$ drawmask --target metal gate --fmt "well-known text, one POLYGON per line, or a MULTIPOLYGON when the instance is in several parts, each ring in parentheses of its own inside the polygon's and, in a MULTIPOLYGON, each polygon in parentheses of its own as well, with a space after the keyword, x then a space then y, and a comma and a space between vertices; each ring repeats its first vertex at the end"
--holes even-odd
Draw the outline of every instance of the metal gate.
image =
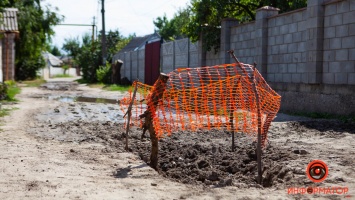
POLYGON ((153 85, 158 78, 160 74, 160 52, 161 42, 159 41, 151 43, 145 45, 145 84, 152 85, 153 85))

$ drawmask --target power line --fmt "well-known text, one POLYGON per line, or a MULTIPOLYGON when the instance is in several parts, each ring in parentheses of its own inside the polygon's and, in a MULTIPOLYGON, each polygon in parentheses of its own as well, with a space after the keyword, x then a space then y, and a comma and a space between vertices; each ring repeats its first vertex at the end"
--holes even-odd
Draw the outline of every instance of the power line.
MULTIPOLYGON (((139 16, 134 8, 134 6, 132 6, 130 1, 128 1, 129 4, 133 11, 135 15, 139 16)), ((140 17, 138 17, 139 21, 141 24, 142 25, 147 29, 149 28, 144 24, 146 23, 143 23, 140 17)))
POLYGON ((91 24, 56 24, 58 25, 71 26, 94 26, 91 24))
POLYGON ((168 3, 172 2, 174 0, 169 0, 171 1, 167 1, 159 5, 154 7, 154 8, 149 11, 142 14, 140 15, 142 16, 146 15, 150 13, 163 6, 167 4, 168 3))

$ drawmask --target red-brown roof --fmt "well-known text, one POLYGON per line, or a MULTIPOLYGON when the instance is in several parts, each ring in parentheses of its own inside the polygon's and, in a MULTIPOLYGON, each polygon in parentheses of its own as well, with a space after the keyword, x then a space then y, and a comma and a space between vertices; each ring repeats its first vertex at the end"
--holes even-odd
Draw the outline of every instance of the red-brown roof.
MULTIPOLYGON (((0 32, 18 32, 17 14, 18 10, 17 8, 5 8, 3 12, 2 13, 2 18, 0 21, 0 32)), ((1 14, 0 16, 1 18, 1 14)))

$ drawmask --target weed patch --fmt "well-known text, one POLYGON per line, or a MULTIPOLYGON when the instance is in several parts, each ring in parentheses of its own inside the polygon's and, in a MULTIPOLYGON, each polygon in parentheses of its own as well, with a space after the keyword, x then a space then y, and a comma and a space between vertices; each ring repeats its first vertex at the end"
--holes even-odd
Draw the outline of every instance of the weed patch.
POLYGON ((53 78, 69 78, 74 77, 68 74, 56 74, 58 75, 54 75, 53 78))
POLYGON ((26 84, 26 87, 38 87, 43 84, 47 82, 43 79, 35 79, 33 80, 22 81, 23 84, 26 84))
POLYGON ((3 117, 9 115, 11 111, 20 109, 18 108, 15 107, 11 108, 5 108, 0 110, 0 117, 3 117))

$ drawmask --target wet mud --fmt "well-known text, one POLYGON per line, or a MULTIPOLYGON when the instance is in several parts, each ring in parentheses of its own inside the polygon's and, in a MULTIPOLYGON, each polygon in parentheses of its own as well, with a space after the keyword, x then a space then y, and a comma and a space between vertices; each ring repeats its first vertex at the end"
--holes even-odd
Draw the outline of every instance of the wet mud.
MULTIPOLYGON (((335 120, 313 120, 309 121, 287 122, 277 122, 272 124, 269 131, 269 140, 262 156, 263 181, 260 187, 257 183, 256 143, 243 133, 236 133, 236 148, 232 152, 231 145, 231 135, 226 131, 216 130, 192 132, 187 131, 175 133, 159 140, 159 157, 158 170, 161 175, 169 179, 186 184, 201 185, 208 187, 216 187, 235 186, 240 188, 263 187, 282 189, 292 186, 306 186, 314 184, 306 177, 305 167, 312 159, 326 155, 332 155, 337 151, 337 157, 326 157, 338 166, 346 165, 345 171, 350 174, 355 164, 350 154, 355 153, 354 146, 342 154, 338 149, 325 148, 323 143, 337 139, 348 138, 352 140, 355 128, 355 123, 347 123, 335 120)), ((36 115, 37 123, 31 128, 30 133, 40 138, 59 140, 64 142, 87 143, 99 143, 105 146, 102 152, 125 152, 124 147, 125 138, 122 114, 118 106, 107 103, 92 103, 76 102, 66 103, 62 102, 59 106, 42 111, 36 115)), ((134 126, 129 133, 129 145, 130 151, 137 155, 145 162, 149 164, 151 144, 148 132, 145 138, 141 140, 142 129, 134 126)), ((334 176, 327 179, 325 183, 342 183, 346 178, 334 176)), ((70 152, 76 152, 74 148, 70 152)))
MULTIPOLYGON (((158 165, 160 174, 169 179, 186 184, 200 184, 206 186, 221 187, 233 185, 243 188, 254 187, 259 187, 256 181, 257 175, 256 150, 256 144, 244 134, 240 133, 236 134, 236 148, 234 153, 231 148, 231 135, 225 131, 211 130, 213 131, 187 132, 180 132, 159 140, 159 163, 158 165)), ((75 120, 73 121, 62 121, 37 128, 33 133, 43 138, 61 140, 61 141, 83 143, 81 142, 98 143, 105 145, 105 152, 124 152, 125 131, 121 122, 112 122, 111 120, 101 121, 91 121, 75 120)), ((298 163, 301 157, 304 160, 310 159, 311 155, 307 150, 271 143, 268 143, 267 147, 263 151, 262 159, 263 161, 263 187, 273 187, 282 188, 294 185, 307 185, 311 184, 305 175, 305 169, 295 168, 291 163, 298 163)), ((138 155, 145 162, 149 164, 150 151, 151 145, 148 135, 141 141, 141 136, 142 130, 138 128, 132 128, 129 134, 129 143, 130 151, 138 155)), ((290 131, 299 130, 305 131, 310 129, 307 127, 319 123, 309 122, 305 125, 299 122, 289 122, 283 124, 282 128, 290 131)), ((331 138, 338 137, 342 137, 342 133, 338 132, 330 131, 326 136, 331 138)), ((342 124, 343 130, 351 130, 354 124, 342 124)), ((281 128, 278 126, 272 126, 270 131, 276 131, 281 128)), ((322 132, 316 130, 313 134, 321 134, 322 132)), ((325 124, 321 122, 319 129, 325 124)), ((270 136, 271 141, 274 136, 270 136)), ((276 133, 275 138, 279 137, 276 133)))
POLYGON ((41 85, 40 87, 41 89, 50 90, 60 90, 58 91, 76 90, 79 85, 79 84, 75 82, 59 81, 52 81, 41 85))

